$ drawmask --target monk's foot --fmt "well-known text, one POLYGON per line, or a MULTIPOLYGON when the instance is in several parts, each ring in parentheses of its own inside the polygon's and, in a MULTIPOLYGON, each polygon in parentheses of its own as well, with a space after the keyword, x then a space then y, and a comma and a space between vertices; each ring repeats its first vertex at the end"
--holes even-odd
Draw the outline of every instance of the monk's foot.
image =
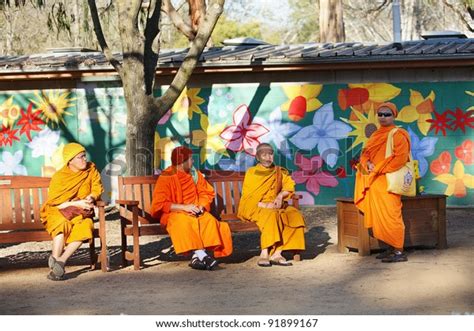
POLYGON ((51 254, 48 259, 48 265, 49 269, 53 269, 53 267, 56 262, 56 260, 52 254, 51 254))
POLYGON ((56 275, 53 271, 50 271, 50 272, 47 276, 48 279, 54 281, 61 281, 65 280, 64 274, 61 276, 56 275))
POLYGON ((215 269, 218 265, 218 261, 208 255, 204 257, 203 262, 205 263, 207 270, 209 270, 210 271, 215 269))
POLYGON ((387 263, 400 262, 404 262, 408 261, 407 256, 405 253, 398 251, 394 251, 392 254, 387 257, 382 259, 382 262, 387 263))
POLYGON ((270 263, 273 265, 284 266, 292 266, 292 263, 288 261, 282 256, 277 256, 279 257, 273 257, 270 259, 270 263))
POLYGON ((382 252, 377 255, 376 254, 376 259, 383 259, 388 257, 393 254, 393 249, 391 248, 388 249, 382 252))
POLYGON ((193 256, 189 264, 190 267, 197 270, 206 270, 207 268, 207 266, 205 262, 200 260, 199 259, 197 256, 193 256))
POLYGON ((271 265, 270 261, 268 257, 259 257, 258 262, 257 260, 257 265, 260 267, 271 267, 271 265))

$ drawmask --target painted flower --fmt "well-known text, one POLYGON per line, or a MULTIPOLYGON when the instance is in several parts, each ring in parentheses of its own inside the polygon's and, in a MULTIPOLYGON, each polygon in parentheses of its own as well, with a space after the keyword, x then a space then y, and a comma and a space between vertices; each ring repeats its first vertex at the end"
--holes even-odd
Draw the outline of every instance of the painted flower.
POLYGON ((172 107, 172 114, 177 113, 178 120, 181 121, 186 118, 190 120, 192 119, 193 113, 202 114, 202 110, 198 107, 206 101, 202 98, 198 96, 198 95, 201 90, 200 88, 190 88, 189 90, 186 86, 172 107))
POLYGON ((286 123, 282 123, 281 109, 278 107, 268 115, 268 120, 265 118, 256 118, 255 122, 261 123, 263 126, 269 129, 269 133, 262 137, 261 142, 272 143, 286 158, 290 159, 292 155, 286 136, 291 135, 301 129, 301 127, 295 124, 290 122, 286 123))
POLYGON ((13 96, 9 97, 4 103, 0 105, 0 125, 2 125, 6 127, 12 127, 15 121, 20 115, 20 109, 17 105, 13 104, 13 96))
POLYGON ((267 128, 260 124, 256 123, 252 123, 249 108, 245 105, 241 105, 233 112, 233 125, 226 127, 220 135, 221 138, 227 141, 226 148, 235 152, 239 152, 243 150, 254 157, 256 153, 256 148, 260 143, 260 137, 269 132, 267 128))
POLYGON ((27 176, 27 170, 25 166, 21 165, 21 162, 23 158, 23 151, 18 149, 13 155, 7 151, 2 151, 2 161, 0 161, 0 174, 5 175, 22 175, 27 176))
POLYGON ((50 157, 46 156, 44 158, 44 164, 41 169, 43 178, 44 177, 52 177, 57 171, 63 167, 65 163, 63 157, 64 143, 61 143, 54 151, 50 157))
POLYGON ((160 119, 158 122, 158 125, 162 125, 166 124, 171 116, 172 113, 171 110, 168 110, 160 119))
POLYGON ((428 121, 432 119, 432 114, 434 111, 434 106, 435 94, 432 90, 426 98, 424 98, 421 93, 415 90, 410 90, 410 104, 402 108, 397 116, 396 120, 401 121, 406 123, 410 123, 416 121, 419 129, 422 133, 426 136, 430 128, 430 122, 428 121))
POLYGON ((290 140, 296 146, 301 149, 311 151, 317 146, 319 154, 330 167, 334 167, 336 165, 339 154, 339 149, 338 140, 346 138, 351 130, 350 126, 340 121, 335 121, 332 102, 321 107, 315 114, 313 118, 313 124, 303 128, 294 135, 290 140))
POLYGON ((428 163, 426 157, 433 155, 438 138, 425 137, 420 140, 409 126, 408 131, 410 136, 411 146, 411 150, 413 158, 418 161, 419 173, 420 177, 423 177, 426 173, 428 169, 428 163))
POLYGON ((31 135, 31 131, 40 131, 41 129, 40 125, 44 125, 45 123, 40 117, 41 110, 38 110, 32 113, 32 108, 33 104, 31 102, 28 106, 26 113, 22 108, 21 111, 21 118, 18 120, 17 125, 22 127, 20 129, 20 134, 25 134, 30 142, 32 140, 31 135))
POLYGON ((246 153, 237 153, 235 159, 226 158, 221 159, 218 164, 221 169, 224 170, 230 171, 243 172, 254 165, 255 165, 255 158, 246 153))
POLYGON ((454 165, 453 174, 442 174, 434 178, 435 180, 448 185, 444 194, 448 196, 454 195, 456 197, 461 198, 466 196, 467 192, 466 188, 474 188, 474 176, 465 173, 464 164, 459 160, 457 160, 454 165))
POLYGON ((452 117, 453 118, 450 123, 451 126, 453 131, 460 129, 465 133, 466 126, 472 128, 474 128, 474 110, 468 110, 465 114, 460 108, 456 108, 456 110, 455 111, 447 110, 447 111, 452 117))
POLYGON ((338 182, 336 178, 328 172, 320 170, 323 164, 322 158, 318 155, 314 156, 309 159, 298 153, 297 152, 295 160, 295 165, 297 165, 300 170, 294 171, 292 175, 293 180, 298 184, 306 183, 306 189, 310 192, 317 196, 320 192, 320 186, 330 187, 334 187, 338 185, 338 182))
POLYGON ((8 146, 6 145, 12 146, 14 140, 15 141, 20 141, 20 140, 16 135, 16 134, 18 130, 16 128, 15 130, 10 128, 11 127, 6 127, 2 125, 0 132, 0 147, 3 146, 8 146))
POLYGON ((435 118, 426 120, 431 126, 428 131, 430 131, 434 129, 436 135, 440 131, 442 132, 443 136, 446 136, 446 130, 451 130, 453 129, 448 118, 449 112, 447 111, 442 114, 440 114, 435 111, 434 112, 435 118))
POLYGON ((322 89, 323 85, 311 84, 306 84, 302 85, 283 85, 282 88, 289 100, 280 106, 282 111, 288 111, 288 117, 294 121, 298 121, 304 118, 307 112, 311 112, 321 107, 322 103, 317 99, 322 89))
POLYGON ((33 138, 31 142, 27 144, 29 148, 33 150, 32 155, 33 158, 37 158, 41 156, 47 157, 51 157, 58 147, 58 144, 60 136, 60 131, 52 131, 47 127, 39 132, 38 135, 33 138))
POLYGON ((431 162, 430 167, 431 172, 436 175, 439 175, 449 173, 449 172, 451 168, 451 159, 452 161, 451 154, 447 151, 443 151, 438 157, 438 158, 431 162))
MULTIPOLYGON (((373 109, 377 109, 378 105, 379 105, 394 98, 400 94, 401 89, 394 86, 395 85, 384 83, 363 83, 361 84, 348 84, 348 87, 353 90, 358 89, 362 89, 358 91, 359 96, 358 99, 362 102, 365 98, 360 97, 364 92, 360 91, 362 90, 366 90, 368 94, 368 100, 360 104, 353 104, 352 109, 358 111, 362 113, 366 113, 372 111, 373 109)), ((350 119, 352 120, 356 119, 355 114, 351 113, 350 119)))
POLYGON ((172 150, 181 144, 177 143, 169 137, 161 137, 156 131, 155 136, 155 141, 154 145, 155 147, 154 160, 155 168, 161 168, 161 163, 164 162, 164 169, 171 164, 171 156, 172 150))
POLYGON ((342 110, 346 110, 348 107, 356 105, 361 105, 369 100, 369 92, 366 88, 354 87, 356 88, 342 89, 338 90, 338 100, 339 106, 342 110))
POLYGON ((380 125, 376 117, 376 112, 372 111, 368 112, 368 116, 366 118, 363 114, 356 110, 353 110, 353 114, 357 117, 357 120, 348 120, 344 118, 340 119, 356 128, 347 135, 351 136, 355 136, 356 138, 348 150, 349 151, 361 143, 363 148, 370 137, 380 126, 380 125))
POLYGON ((214 165, 219 162, 223 155, 228 156, 225 145, 219 135, 225 127, 225 123, 220 123, 211 125, 207 116, 203 114, 201 117, 200 122, 202 129, 198 130, 194 130, 192 133, 192 144, 201 148, 200 155, 200 161, 202 165, 207 161, 210 165, 214 165))
POLYGON ((456 157, 461 160, 467 165, 470 165, 474 163, 473 153, 474 151, 474 143, 471 139, 466 139, 460 146, 456 147, 455 152, 456 157))
POLYGON ((36 100, 31 100, 38 108, 34 110, 40 110, 42 114, 43 118, 47 124, 51 121, 52 123, 57 124, 61 121, 65 125, 64 116, 67 115, 73 115, 65 110, 75 104, 71 103, 77 98, 69 98, 70 92, 62 92, 58 90, 53 90, 47 94, 43 91, 39 92, 35 92, 36 100))

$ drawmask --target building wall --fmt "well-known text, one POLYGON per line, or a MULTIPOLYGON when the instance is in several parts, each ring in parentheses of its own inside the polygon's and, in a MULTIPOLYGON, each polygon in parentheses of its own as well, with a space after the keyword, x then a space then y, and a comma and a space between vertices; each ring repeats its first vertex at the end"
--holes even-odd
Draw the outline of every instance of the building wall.
MULTIPOLYGON (((288 74, 286 82, 283 75, 260 74, 260 83, 253 82, 231 83, 228 76, 222 75, 213 80, 195 77, 171 110, 157 125, 155 160, 157 169, 168 166, 172 148, 185 144, 196 150, 195 164, 200 167, 243 171, 254 162, 254 148, 260 142, 270 142, 276 149, 275 162, 291 170, 299 193, 303 195, 305 204, 332 205, 335 197, 352 196, 354 181, 353 167, 369 134, 378 124, 373 110, 382 102, 389 101, 395 103, 400 111, 396 124, 408 130, 412 139, 413 155, 420 163, 420 184, 426 193, 440 193, 449 195, 448 204, 457 206, 474 205, 473 115, 474 111, 474 85, 473 81, 420 81, 421 77, 403 80, 403 75, 399 75, 401 83, 364 73, 366 78, 342 76, 346 81, 326 79, 309 72, 288 74), (361 84, 347 84, 351 81, 365 82, 361 84), (376 83, 366 82, 371 77, 376 83)), ((0 91, 0 174, 15 174, 49 176, 62 166, 61 153, 65 143, 75 140, 85 145, 90 157, 101 170, 107 190, 106 198, 114 198, 116 175, 126 172, 124 156, 126 121, 126 108, 121 87, 117 82, 82 82, 67 90, 53 89, 36 90, 32 89, 0 91)))

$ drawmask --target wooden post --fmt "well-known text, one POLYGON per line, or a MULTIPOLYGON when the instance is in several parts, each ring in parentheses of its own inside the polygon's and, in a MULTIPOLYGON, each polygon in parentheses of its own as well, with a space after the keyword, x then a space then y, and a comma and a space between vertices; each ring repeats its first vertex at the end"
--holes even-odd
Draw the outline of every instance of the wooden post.
POLYGON ((343 207, 344 202, 340 201, 337 201, 337 216, 338 236, 338 253, 342 253, 346 252, 346 250, 344 242, 344 224, 343 213, 344 205, 343 207))

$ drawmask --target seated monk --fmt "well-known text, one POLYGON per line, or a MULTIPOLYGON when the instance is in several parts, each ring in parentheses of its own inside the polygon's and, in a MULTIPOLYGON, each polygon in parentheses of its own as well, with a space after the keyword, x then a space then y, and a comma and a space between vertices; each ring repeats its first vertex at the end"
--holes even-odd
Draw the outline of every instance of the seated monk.
POLYGON ((186 147, 181 146, 174 149, 171 156, 172 165, 164 170, 159 176, 154 189, 151 210, 151 215, 155 218, 160 219, 160 223, 165 226, 171 238, 176 254, 185 254, 192 253, 191 261, 189 265, 192 269, 205 270, 212 270, 216 268, 218 263, 215 259, 207 254, 206 249, 214 251, 214 258, 229 256, 232 252, 232 239, 229 225, 224 222, 220 222, 209 213, 210 205, 214 198, 215 194, 211 185, 205 180, 203 175, 193 167, 192 151, 186 147))
POLYGON ((63 154, 64 166, 53 175, 49 186, 48 199, 41 208, 41 219, 47 231, 53 238, 52 253, 48 261, 49 270, 48 279, 55 280, 64 280, 65 266, 68 259, 85 241, 93 239, 93 204, 101 195, 103 191, 100 175, 93 162, 87 162, 85 148, 78 143, 69 143, 64 147, 63 154))
POLYGON ((302 214, 295 208, 286 204, 294 192, 295 184, 287 170, 273 165, 274 153, 272 146, 266 143, 262 143, 257 148, 256 158, 259 163, 255 166, 248 169, 245 175, 238 212, 238 217, 243 221, 251 221, 256 223, 261 232, 261 253, 257 264, 262 267, 268 267, 272 265, 292 266, 281 254, 283 250, 305 250, 304 232, 305 226, 305 221, 302 214))

